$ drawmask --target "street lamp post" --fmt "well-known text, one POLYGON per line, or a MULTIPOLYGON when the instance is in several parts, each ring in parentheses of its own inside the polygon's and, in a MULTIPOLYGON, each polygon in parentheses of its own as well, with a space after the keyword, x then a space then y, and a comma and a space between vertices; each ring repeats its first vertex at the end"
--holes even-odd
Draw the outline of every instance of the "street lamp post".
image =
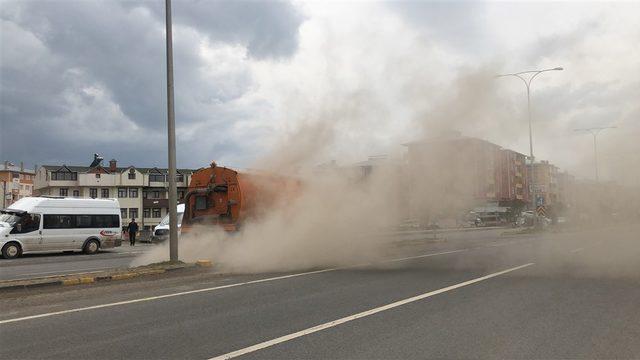
POLYGON ((171 0, 165 0, 166 20, 166 52, 167 74, 167 95, 168 119, 167 123, 168 127, 168 146, 169 204, 169 239, 170 261, 178 261, 177 200, 176 175, 176 157, 175 124, 174 99, 173 64, 172 37, 171 4, 171 0))
MULTIPOLYGON (((553 68, 541 70, 528 71, 497 75, 496 77, 514 76, 522 80, 526 87, 527 97, 528 124, 529 128, 529 138, 530 152, 531 168, 529 172, 529 186, 530 206, 534 208, 535 195, 533 187, 534 187, 534 164, 535 160, 533 152, 532 131, 531 98, 530 100, 531 84, 533 79, 543 72, 554 71, 560 71, 564 69, 561 67, 557 67, 553 68)), ((536 216, 534 216, 534 224, 536 221, 536 216)))
POLYGON ((597 135, 603 130, 617 128, 614 126, 611 127, 598 127, 588 128, 574 129, 574 131, 588 132, 592 134, 593 135, 594 155, 595 177, 596 184, 599 180, 598 170, 597 149, 597 135))

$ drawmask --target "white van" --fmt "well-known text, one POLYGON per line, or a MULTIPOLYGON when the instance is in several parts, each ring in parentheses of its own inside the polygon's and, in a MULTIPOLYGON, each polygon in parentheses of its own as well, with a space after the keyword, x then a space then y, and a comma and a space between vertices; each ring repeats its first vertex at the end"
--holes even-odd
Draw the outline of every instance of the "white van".
MULTIPOLYGON (((166 241, 169 237, 169 215, 168 213, 154 229, 151 239, 152 242, 161 242, 166 241)), ((178 235, 180 232, 182 219, 184 214, 185 208, 185 204, 177 204, 177 211, 178 235)))
POLYGON ((122 234, 119 202, 115 199, 84 199, 53 197, 27 197, 17 201, 6 209, 0 210, 0 246, 3 258, 16 258, 23 253, 80 250, 92 255, 102 248, 109 248, 120 246, 122 241, 122 234))

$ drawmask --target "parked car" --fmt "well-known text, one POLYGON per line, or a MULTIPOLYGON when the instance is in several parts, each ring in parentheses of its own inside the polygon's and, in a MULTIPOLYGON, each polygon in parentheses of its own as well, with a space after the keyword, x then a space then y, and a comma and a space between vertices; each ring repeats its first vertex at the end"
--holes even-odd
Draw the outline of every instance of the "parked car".
POLYGON ((68 251, 82 251, 88 254, 96 254, 100 249, 120 246, 122 233, 121 226, 120 207, 117 199, 81 199, 57 197, 24 197, 0 212, 0 246, 3 257, 9 259, 18 257, 24 253, 39 252, 68 251))

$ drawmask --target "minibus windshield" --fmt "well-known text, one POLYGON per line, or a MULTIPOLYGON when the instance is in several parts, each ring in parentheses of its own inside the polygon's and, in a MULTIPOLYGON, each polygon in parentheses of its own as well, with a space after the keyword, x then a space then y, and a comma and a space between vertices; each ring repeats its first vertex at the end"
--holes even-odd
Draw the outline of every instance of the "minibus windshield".
MULTIPOLYGON (((167 214, 161 221, 158 225, 169 225, 169 220, 170 222, 169 215, 170 214, 167 214)), ((184 213, 180 212, 178 214, 177 221, 180 226, 184 213)))
POLYGON ((0 215, 0 222, 4 222, 10 224, 8 225, 13 226, 20 220, 20 216, 16 215, 15 213, 3 212, 0 215))

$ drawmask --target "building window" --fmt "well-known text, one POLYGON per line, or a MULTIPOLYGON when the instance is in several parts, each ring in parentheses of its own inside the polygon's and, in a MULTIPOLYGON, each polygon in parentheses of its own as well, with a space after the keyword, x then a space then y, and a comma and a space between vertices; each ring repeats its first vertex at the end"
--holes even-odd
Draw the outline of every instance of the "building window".
POLYGON ((127 196, 127 189, 125 188, 118 188, 118 197, 121 198, 126 198, 127 196))
POLYGON ((160 218, 161 216, 161 208, 153 208, 152 211, 153 218, 160 218))
POLYGON ((101 197, 104 198, 109 198, 109 190, 108 188, 104 188, 102 189, 101 190, 101 197))
POLYGON ((80 195, 80 194, 79 190, 73 190, 73 197, 79 197, 80 195))
POLYGON ((134 169, 130 169, 128 175, 128 179, 132 180, 136 179, 136 173, 134 169))
POLYGON ((178 191, 178 199, 180 200, 184 198, 184 191, 178 191))
POLYGON ((95 174, 95 178, 99 179, 101 176, 101 174, 97 173, 95 174))
POLYGON ((151 216, 151 209, 149 208, 144 208, 143 211, 143 217, 146 218, 150 218, 151 216))
POLYGON ((132 198, 137 198, 138 196, 138 189, 136 188, 129 188, 129 197, 132 198))
POLYGON ((121 218, 123 219, 127 219, 128 215, 127 214, 127 210, 129 209, 125 208, 121 208, 120 211, 121 209, 121 218))
POLYGON ((76 172, 62 171, 54 171, 56 172, 51 172, 51 180, 69 180, 73 181, 77 180, 77 174, 76 172))
POLYGON ((207 197, 205 196, 198 196, 196 197, 195 206, 195 210, 206 210, 207 208, 207 197))
POLYGON ((142 193, 143 199, 147 199, 148 197, 148 193, 147 191, 143 191, 142 193))
POLYGON ((97 198, 97 188, 90 188, 90 197, 94 199, 97 198))
POLYGON ((67 195, 68 197, 68 189, 66 188, 60 188, 59 191, 60 196, 66 197, 67 195))
POLYGON ((160 198, 160 191, 156 190, 155 189, 152 193, 152 198, 156 199, 160 198))
POLYGON ((182 174, 177 174, 176 177, 176 182, 184 182, 184 175, 182 174))
POLYGON ((129 208, 129 217, 133 219, 138 218, 138 208, 129 208))
POLYGON ((152 182, 164 182, 165 180, 165 176, 162 174, 150 174, 149 177, 149 181, 152 182))

